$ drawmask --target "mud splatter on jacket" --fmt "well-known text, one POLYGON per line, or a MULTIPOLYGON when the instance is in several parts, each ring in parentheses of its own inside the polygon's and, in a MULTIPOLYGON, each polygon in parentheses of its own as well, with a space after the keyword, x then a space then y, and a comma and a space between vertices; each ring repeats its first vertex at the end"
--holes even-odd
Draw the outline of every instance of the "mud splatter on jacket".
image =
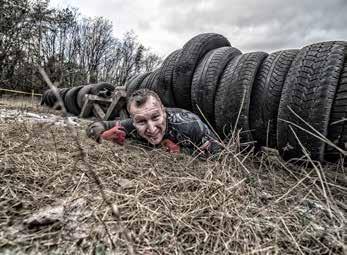
MULTIPOLYGON (((175 143, 179 145, 188 149, 192 153, 199 147, 208 142, 210 143, 208 148, 208 152, 212 154, 218 152, 221 148, 218 142, 218 138, 202 120, 195 114, 189 111, 183 109, 177 108, 166 108, 167 118, 167 126, 163 140, 164 139, 169 139, 175 143)), ((134 127, 132 119, 127 119, 119 121, 121 125, 125 128, 127 137, 133 137, 140 140, 145 140, 138 135, 135 127, 134 127)), ((115 125, 117 121, 101 121, 106 130, 111 129, 115 125)))

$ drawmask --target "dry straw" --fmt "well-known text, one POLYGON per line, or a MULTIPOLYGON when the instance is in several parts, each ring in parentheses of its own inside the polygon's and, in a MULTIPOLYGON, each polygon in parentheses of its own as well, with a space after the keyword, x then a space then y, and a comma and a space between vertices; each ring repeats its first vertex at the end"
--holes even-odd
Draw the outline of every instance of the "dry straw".
POLYGON ((16 254, 113 254, 128 254, 133 251, 139 254, 344 254, 346 250, 346 213, 347 183, 345 170, 342 164, 321 165, 308 159, 295 164, 283 162, 274 150, 266 150, 255 155, 248 150, 240 152, 239 132, 235 132, 225 149, 216 159, 199 160, 183 154, 177 155, 169 154, 159 149, 148 149, 129 140, 124 147, 107 142, 98 145, 84 135, 85 124, 77 128, 75 133, 61 126, 11 120, 0 120, 0 252, 10 251, 16 254), (43 208, 60 206, 64 208, 62 218, 44 226, 28 226, 22 223, 43 208), (116 203, 118 216, 111 213, 116 203), (81 147, 85 155, 81 157, 81 147))

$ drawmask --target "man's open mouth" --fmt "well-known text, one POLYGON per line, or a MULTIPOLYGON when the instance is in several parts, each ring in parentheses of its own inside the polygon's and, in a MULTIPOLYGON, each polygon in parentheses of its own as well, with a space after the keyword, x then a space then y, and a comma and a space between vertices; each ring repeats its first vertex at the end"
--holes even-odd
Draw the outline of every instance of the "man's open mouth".
POLYGON ((158 132, 152 135, 148 135, 148 138, 151 140, 155 140, 159 137, 160 133, 161 132, 158 132))

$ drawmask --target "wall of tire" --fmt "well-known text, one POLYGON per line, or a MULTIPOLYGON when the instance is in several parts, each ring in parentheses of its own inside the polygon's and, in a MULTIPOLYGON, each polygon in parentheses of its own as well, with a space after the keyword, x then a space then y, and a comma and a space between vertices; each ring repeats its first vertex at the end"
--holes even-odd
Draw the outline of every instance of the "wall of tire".
POLYGON ((335 161, 341 157, 341 150, 346 150, 347 138, 346 116, 347 112, 347 42, 343 41, 321 42, 306 46, 301 49, 291 49, 278 51, 270 53, 262 52, 255 52, 243 53, 238 49, 231 46, 227 38, 219 34, 207 33, 197 35, 191 39, 181 48, 171 53, 164 61, 160 68, 152 72, 140 74, 129 81, 126 86, 128 96, 137 89, 144 88, 150 89, 158 93, 165 106, 183 108, 193 111, 211 124, 222 139, 228 139, 236 130, 240 130, 239 135, 241 144, 253 144, 258 148, 262 146, 277 148, 285 159, 298 158, 308 154, 314 160, 323 160, 335 161))
MULTIPOLYGON (((89 94, 94 95, 100 96, 106 98, 110 98, 115 88, 112 84, 103 82, 99 83, 78 86, 70 88, 59 88, 58 92, 64 104, 66 111, 74 115, 79 116, 86 99, 85 95, 89 94)), ((56 96, 52 89, 47 89, 49 90, 44 91, 41 101, 41 105, 46 105, 53 108, 57 109, 61 109, 60 105, 56 96)), ((106 111, 108 105, 99 105, 106 111)))

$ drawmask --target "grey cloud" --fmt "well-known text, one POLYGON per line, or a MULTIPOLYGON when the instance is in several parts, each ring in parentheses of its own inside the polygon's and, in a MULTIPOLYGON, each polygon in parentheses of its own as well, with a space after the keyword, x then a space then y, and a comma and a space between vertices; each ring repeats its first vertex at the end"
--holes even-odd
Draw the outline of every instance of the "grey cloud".
POLYGON ((109 17, 113 22, 117 36, 121 36, 125 31, 134 30, 148 47, 152 47, 154 51, 158 51, 164 54, 168 54, 172 51, 183 46, 186 41, 197 34, 205 32, 215 32, 226 36, 234 47, 237 47, 244 52, 259 50, 268 52, 288 48, 300 48, 308 44, 320 41, 335 40, 347 40, 347 0, 220 0, 156 0, 148 2, 141 0, 126 1, 122 0, 100 0, 96 2, 92 0, 51 0, 55 2, 75 3, 80 7, 83 14, 109 17))
POLYGON ((141 30, 146 31, 151 29, 151 22, 147 20, 142 20, 142 21, 137 23, 138 28, 141 30))
POLYGON ((203 32, 213 32, 217 31, 229 38, 231 42, 236 37, 237 46, 243 50, 264 50, 269 51, 286 48, 299 48, 308 43, 327 40, 347 40, 347 1, 343 0, 333 0, 321 2, 310 0, 296 0, 292 1, 266 0, 261 1, 253 0, 234 1, 229 0, 213 1, 163 1, 160 6, 165 14, 161 23, 162 28, 178 35, 188 35, 197 34, 203 32))

